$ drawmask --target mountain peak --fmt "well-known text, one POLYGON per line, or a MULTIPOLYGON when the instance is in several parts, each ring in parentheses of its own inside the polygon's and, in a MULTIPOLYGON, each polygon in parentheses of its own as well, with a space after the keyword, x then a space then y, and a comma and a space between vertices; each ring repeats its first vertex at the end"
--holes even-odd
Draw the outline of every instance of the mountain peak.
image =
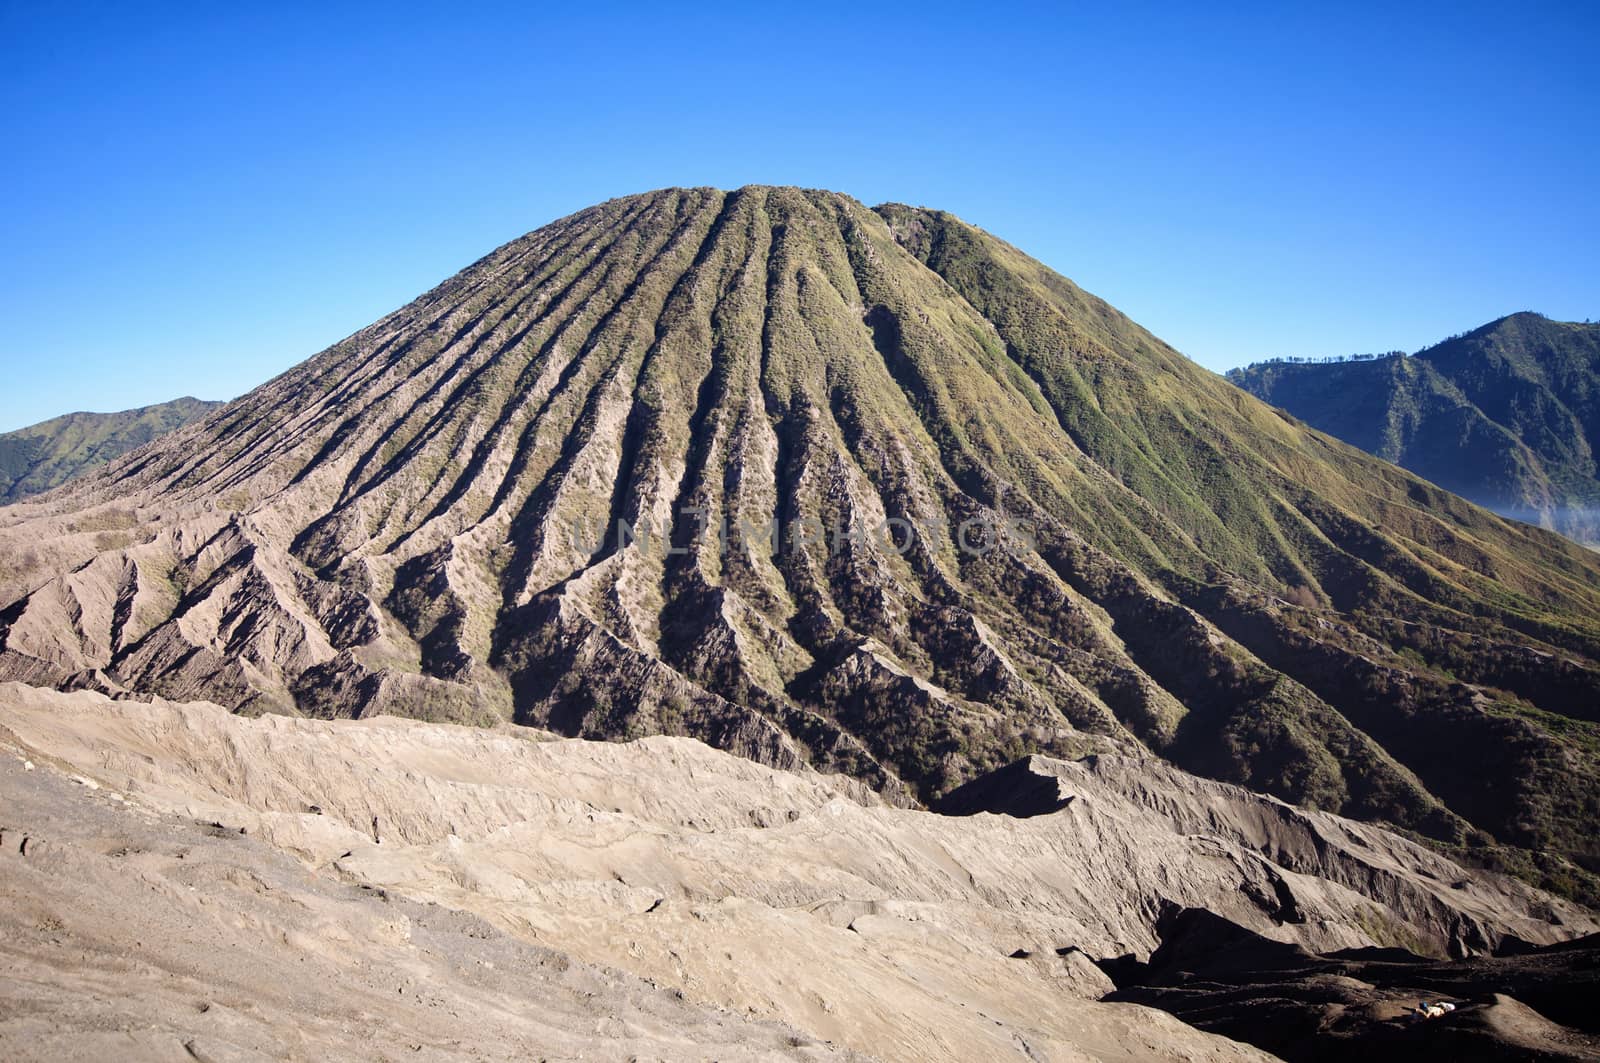
POLYGON ((503 246, 423 296, 194 425, 70 486, 34 515, 0 528, 0 545, 33 563, 0 576, 0 678, 215 701, 238 710, 331 716, 394 712, 478 723, 507 718, 593 738, 686 733, 767 763, 849 773, 898 802, 928 801, 1029 753, 1155 752, 1189 769, 1302 803, 1398 824, 1440 840, 1588 853, 1580 805, 1600 781, 1594 753, 1542 714, 1577 722, 1600 698, 1600 559, 1555 536, 1511 525, 1393 467, 1281 418, 1021 251, 944 212, 889 205, 874 211, 836 192, 753 185, 741 190, 671 189, 599 203, 503 246), (1555 777, 1532 768, 1563 756, 1577 766, 1555 777))
POLYGON ((1509 517, 1553 528, 1584 542, 1600 542, 1600 403, 1600 325, 1557 321, 1526 310, 1503 317, 1433 345, 1410 359, 1323 364, 1278 364, 1234 372, 1229 378, 1324 430, 1400 464, 1437 483, 1509 517))

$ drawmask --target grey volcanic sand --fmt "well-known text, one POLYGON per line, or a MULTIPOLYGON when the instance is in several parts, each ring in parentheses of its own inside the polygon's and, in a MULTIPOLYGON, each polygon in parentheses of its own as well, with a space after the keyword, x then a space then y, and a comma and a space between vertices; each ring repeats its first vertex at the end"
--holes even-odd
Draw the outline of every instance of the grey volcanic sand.
POLYGON ((332 873, 311 871, 271 845, 225 828, 116 801, 45 767, 29 772, 10 754, 0 760, 0 1057, 14 1061, 366 1059, 858 1059, 778 1024, 687 1002, 678 994, 633 976, 599 968, 506 934, 471 914, 355 885, 332 873))
POLYGON ((1191 1028, 1159 1010, 1097 1000, 1113 986, 1088 958, 1151 953, 1159 913, 1170 904, 1209 908, 1268 937, 1319 950, 1390 943, 1391 934, 1440 953, 1461 935, 1549 942, 1598 929, 1588 913, 1507 878, 1472 873, 1386 832, 1126 758, 1028 762, 1023 769, 1056 780, 1066 805, 1047 815, 947 817, 890 807, 858 783, 837 776, 774 770, 682 738, 619 744, 561 740, 519 727, 489 730, 384 718, 351 722, 236 717, 213 705, 136 702, 0 686, 0 770, 5 987, 0 993, 0 1055, 29 1058, 172 1057, 189 1040, 205 1058, 442 1056, 715 1059, 856 1052, 881 1059, 1252 1059, 1257 1050, 1191 1028), (1285 894, 1302 922, 1282 921, 1285 894))

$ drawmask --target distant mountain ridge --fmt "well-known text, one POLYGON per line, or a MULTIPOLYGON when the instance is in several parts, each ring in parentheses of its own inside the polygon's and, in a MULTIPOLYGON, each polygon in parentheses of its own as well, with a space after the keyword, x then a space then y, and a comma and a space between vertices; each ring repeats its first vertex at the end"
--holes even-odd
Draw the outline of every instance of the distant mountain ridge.
POLYGON ((185 397, 168 402, 112 413, 75 412, 0 435, 0 505, 7 505, 51 489, 87 470, 99 466, 204 416, 223 404, 185 397))
POLYGON ((1556 321, 1527 312, 1510 315, 1411 355, 1316 363, 1268 362, 1230 371, 1230 381, 1318 428, 1399 465, 1500 514, 1549 528, 1591 545, 1600 543, 1600 375, 1600 325, 1556 321))

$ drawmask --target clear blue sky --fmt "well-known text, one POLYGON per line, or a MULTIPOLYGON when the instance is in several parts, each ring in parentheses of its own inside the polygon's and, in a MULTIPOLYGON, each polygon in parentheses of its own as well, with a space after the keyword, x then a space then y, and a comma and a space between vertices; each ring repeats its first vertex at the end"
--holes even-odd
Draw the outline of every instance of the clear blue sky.
POLYGON ((113 410, 179 396, 233 397, 382 315, 509 238, 606 197, 670 185, 798 184, 945 208, 1018 244, 1216 370, 1275 354, 1319 355, 1417 347, 1511 311, 1527 308, 1568 319, 1600 316, 1600 4, 1443 3, 1291 4, 777 5, 766 13, 692 5, 342 5, 76 5, 0 2, 0 184, 6 204, 0 236, 0 431, 74 409, 113 410))

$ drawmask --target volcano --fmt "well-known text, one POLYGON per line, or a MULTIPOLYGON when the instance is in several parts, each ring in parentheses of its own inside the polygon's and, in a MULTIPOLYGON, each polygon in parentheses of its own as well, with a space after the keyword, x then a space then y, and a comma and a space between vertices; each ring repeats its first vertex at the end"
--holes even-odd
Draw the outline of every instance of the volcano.
POLYGON ((508 243, 410 304, 195 423, 0 517, 0 679, 111 695, 211 700, 239 712, 332 717, 391 713, 466 724, 512 720, 588 738, 688 735, 766 764, 850 774, 898 804, 935 804, 963 784, 1026 755, 1155 754, 1191 772, 1404 831, 1592 903, 1600 894, 1600 557, 1546 531, 1507 521, 1271 409, 1008 244, 946 213, 793 188, 671 189, 602 203, 508 243))

